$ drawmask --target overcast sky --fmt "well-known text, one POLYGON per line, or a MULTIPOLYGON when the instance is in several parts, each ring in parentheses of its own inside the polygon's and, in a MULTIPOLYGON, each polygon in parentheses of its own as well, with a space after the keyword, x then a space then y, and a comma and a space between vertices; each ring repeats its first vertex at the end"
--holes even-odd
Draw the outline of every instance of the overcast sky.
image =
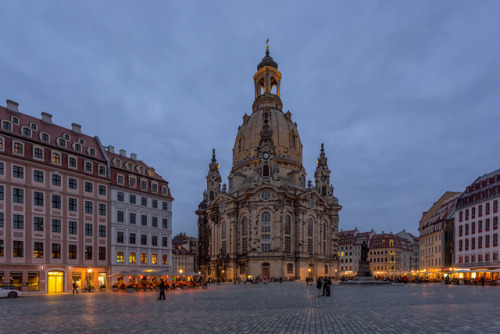
POLYGON ((335 193, 343 207, 340 213, 340 228, 398 232, 404 229, 416 234, 420 218, 445 191, 462 191, 479 176, 500 169, 500 34, 500 2, 494 1, 248 1, 4 1, 0 1, 0 104, 9 99, 19 102, 21 112, 38 117, 43 110, 52 114, 54 123, 70 128, 72 122, 80 123, 85 134, 99 137, 104 144, 136 154, 169 182, 174 198, 173 232, 197 236, 197 219, 194 213, 205 189, 211 150, 215 147, 224 184, 231 168, 234 140, 243 115, 250 114, 254 96, 253 75, 265 52, 265 40, 270 37, 270 51, 283 75, 281 91, 284 110, 290 110, 299 129, 308 179, 313 179, 320 145, 324 142, 335 193))

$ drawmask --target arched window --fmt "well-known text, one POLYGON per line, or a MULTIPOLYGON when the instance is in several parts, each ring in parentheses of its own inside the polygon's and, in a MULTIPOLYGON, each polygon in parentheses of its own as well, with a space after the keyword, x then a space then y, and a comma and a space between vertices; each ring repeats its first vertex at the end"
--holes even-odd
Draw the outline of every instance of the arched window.
POLYGON ((248 222, 247 217, 244 217, 242 221, 241 229, 242 233, 242 236, 246 236, 248 233, 248 222))
POLYGON ((291 233, 291 217, 288 215, 286 215, 285 218, 285 234, 290 235, 291 233))
POLYGON ((224 220, 222 223, 221 229, 222 239, 225 239, 226 237, 226 223, 224 220))
POLYGON ((265 233, 270 232, 270 228, 271 228, 270 224, 271 220, 270 213, 266 211, 267 212, 263 212, 261 216, 262 226, 261 231, 265 233))
POLYGON ((263 166, 263 176, 266 177, 270 176, 269 167, 267 164, 263 166))
POLYGON ((312 237, 313 235, 313 221, 310 217, 307 222, 307 229, 308 237, 312 237))

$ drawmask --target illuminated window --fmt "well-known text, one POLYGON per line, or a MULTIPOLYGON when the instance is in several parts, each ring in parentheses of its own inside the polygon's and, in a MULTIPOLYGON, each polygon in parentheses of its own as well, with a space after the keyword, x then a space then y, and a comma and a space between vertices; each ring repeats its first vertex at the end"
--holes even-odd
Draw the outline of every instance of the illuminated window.
POLYGON ((136 252, 130 252, 129 255, 129 263, 136 263, 136 252))
POLYGON ((54 153, 56 152, 52 153, 52 163, 60 164, 61 162, 61 155, 58 153, 54 153))
POLYGON ((157 264, 157 254, 154 254, 153 252, 151 260, 152 264, 157 264))
POLYGON ((165 254, 163 254, 162 257, 162 264, 167 264, 168 262, 168 256, 165 254))
POLYGON ((117 251, 116 257, 117 263, 123 263, 124 261, 124 252, 122 251, 117 251))
POLYGON ((14 148, 13 150, 15 154, 23 155, 24 153, 24 146, 23 144, 18 142, 14 142, 14 148))
POLYGON ((141 253, 141 262, 142 264, 146 264, 147 262, 147 253, 141 253))
POLYGON ((33 255, 34 258, 43 258, 44 256, 44 246, 43 242, 34 242, 33 255))
POLYGON ((4 138, 2 137, 0 137, 0 151, 4 151, 4 138))
POLYGON ((53 243, 52 246, 52 258, 56 259, 60 259, 61 257, 61 244, 57 243, 53 243))

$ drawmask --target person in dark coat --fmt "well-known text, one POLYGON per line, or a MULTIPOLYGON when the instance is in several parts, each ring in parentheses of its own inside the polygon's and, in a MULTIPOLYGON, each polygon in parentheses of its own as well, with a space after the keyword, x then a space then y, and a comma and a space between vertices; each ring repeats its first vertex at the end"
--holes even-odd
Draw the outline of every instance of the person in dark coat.
POLYGON ((326 296, 330 296, 331 291, 331 287, 332 283, 330 278, 328 278, 330 277, 326 278, 326 296))
POLYGON ((323 283, 321 278, 319 276, 317 280, 317 285, 316 285, 318 293, 318 296, 320 296, 321 290, 323 283))
POLYGON ((158 300, 162 300, 161 299, 165 300, 165 284, 163 280, 164 279, 160 279, 160 283, 159 287, 160 293, 158 300))

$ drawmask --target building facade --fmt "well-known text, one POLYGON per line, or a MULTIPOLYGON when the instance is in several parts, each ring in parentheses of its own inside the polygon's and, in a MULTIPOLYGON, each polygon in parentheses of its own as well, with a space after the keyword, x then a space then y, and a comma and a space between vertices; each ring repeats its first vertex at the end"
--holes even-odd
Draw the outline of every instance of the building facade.
POLYGON ((500 264, 499 257, 500 247, 498 243, 498 237, 499 231, 498 222, 499 216, 498 207, 498 203, 500 195, 500 169, 477 178, 460 196, 456 204, 455 221, 455 238, 454 242, 455 254, 455 266, 460 268, 479 269, 500 269, 500 264))
POLYGON ((337 237, 340 206, 330 183, 331 172, 328 167, 323 145, 317 162, 314 187, 311 181, 306 183, 306 172, 302 164, 302 147, 296 123, 292 121, 291 111, 284 112, 280 94, 281 74, 278 70, 278 65, 269 55, 268 49, 266 55, 259 64, 254 77, 255 97, 251 115, 245 114, 237 133, 233 150, 233 163, 229 178, 229 187, 221 186, 221 179, 214 151, 207 176, 207 187, 197 211, 199 232, 199 269, 209 277, 231 280, 238 278, 244 279, 250 276, 297 279, 327 275, 333 276, 338 267, 338 252, 337 237))
POLYGON ((430 279, 435 279, 441 277, 445 270, 453 266, 451 259, 454 250, 449 246, 453 244, 453 235, 449 230, 453 231, 455 207, 457 200, 461 193, 457 192, 445 192, 441 197, 428 211, 424 213, 419 225, 420 266, 420 270, 428 274, 430 279))
POLYGON ((194 262, 195 258, 194 254, 189 251, 185 244, 178 243, 174 240, 172 243, 172 260, 173 272, 182 274, 183 273, 191 273, 195 272, 195 264, 194 262))
POLYGON ((168 184, 155 170, 138 159, 136 154, 132 154, 128 158, 125 150, 120 150, 119 154, 114 152, 114 147, 107 147, 107 155, 110 163, 111 177, 111 194, 110 198, 111 208, 110 226, 111 230, 111 266, 112 282, 121 282, 126 273, 132 271, 153 271, 172 272, 172 249, 171 245, 172 227, 172 198, 168 184))
POLYGON ((339 259, 339 275, 342 277, 346 276, 351 277, 357 274, 359 267, 359 262, 361 255, 361 246, 365 241, 367 245, 370 245, 370 240, 376 233, 372 230, 368 232, 360 232, 356 227, 354 230, 344 231, 340 231, 338 234, 338 239, 339 249, 338 253, 339 259))
MULTIPOLYGON (((409 271, 413 272, 417 272, 419 270, 420 266, 420 257, 419 238, 403 229, 404 230, 400 232, 395 235, 402 238, 410 242, 412 246, 412 255, 410 256, 409 263, 409 271)), ((449 225, 446 230, 448 234, 449 232, 449 225)))
POLYGON ((70 289, 73 281, 80 285, 105 283, 109 270, 108 218, 109 214, 109 179, 105 156, 98 139, 81 133, 81 127, 74 123, 71 130, 53 124, 51 115, 43 112, 41 120, 19 112, 17 103, 7 100, 7 108, 0 107, 0 254, 0 283, 11 284, 25 291, 42 292, 62 292, 70 289))
POLYGON ((141 268, 166 269, 171 261, 171 206, 172 198, 166 182, 144 163, 125 158, 132 168, 122 170, 109 162, 117 156, 103 148, 98 137, 92 137, 82 133, 80 125, 74 123, 70 129, 53 124, 51 114, 43 113, 41 120, 19 112, 19 104, 7 99, 7 107, 0 108, 0 284, 11 284, 27 292, 52 293, 70 291, 74 282, 80 287, 108 285, 118 270, 122 269, 117 261, 117 253, 122 245, 117 243, 117 232, 125 224, 117 221, 118 211, 137 212, 139 220, 135 228, 125 227, 127 233, 133 229, 137 236, 136 254, 141 268), (129 187, 118 183, 117 176, 119 170, 128 181, 133 174, 137 182, 137 187, 129 187), (135 207, 124 204, 118 199, 121 191, 124 197, 135 193, 139 202, 135 207), (158 217, 158 228, 154 226, 154 217, 158 217), (162 226, 163 218, 169 221, 162 226), (166 241, 161 245, 163 236, 166 241))
POLYGON ((406 239, 393 234, 394 233, 382 233, 371 236, 369 247, 370 247, 368 259, 370 262, 370 268, 374 275, 395 275, 406 274, 410 272, 410 268, 411 258, 413 254, 413 247, 411 242, 406 239))

